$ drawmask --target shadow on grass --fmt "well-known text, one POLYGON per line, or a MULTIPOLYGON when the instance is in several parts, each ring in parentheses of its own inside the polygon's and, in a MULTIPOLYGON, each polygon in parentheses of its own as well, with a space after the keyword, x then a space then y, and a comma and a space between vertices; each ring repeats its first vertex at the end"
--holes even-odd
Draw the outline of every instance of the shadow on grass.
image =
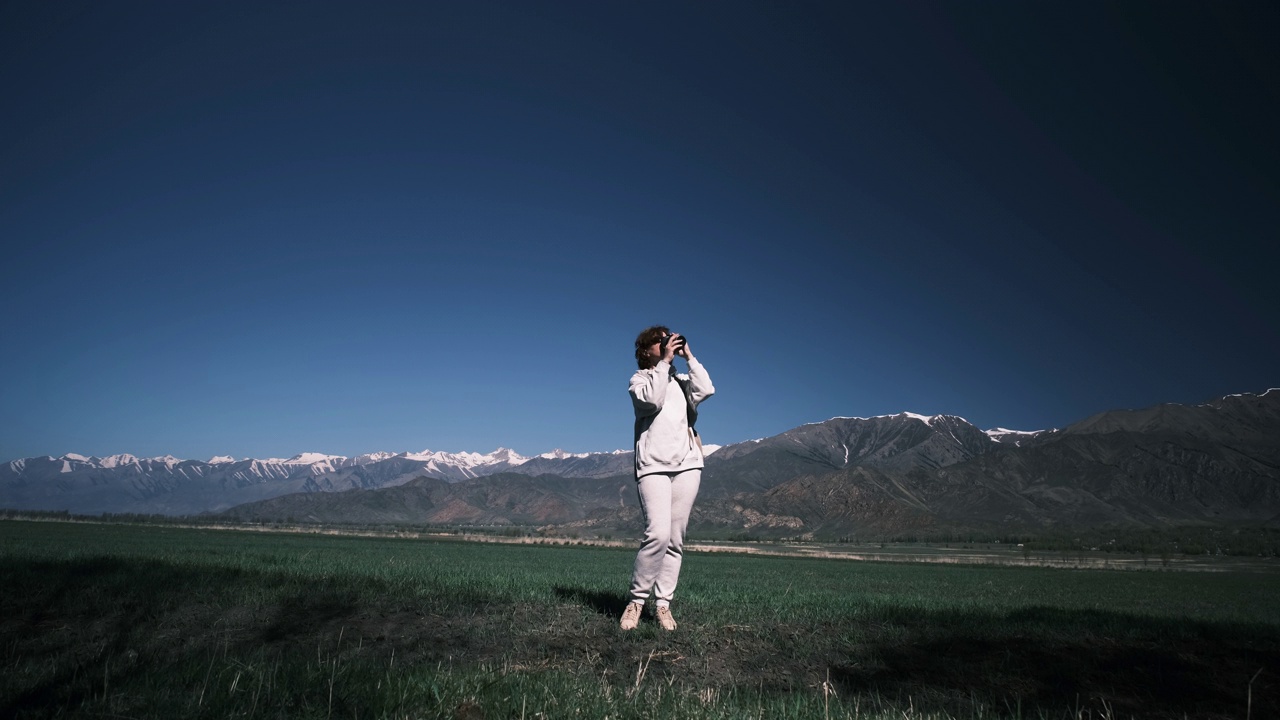
POLYGON ((20 684, 6 682, 0 697, 0 717, 21 717, 25 714, 43 715, 57 708, 81 707, 97 690, 142 674, 164 670, 162 665, 138 656, 136 637, 154 630, 157 618, 167 611, 174 590, 233 585, 239 573, 183 570, 164 562, 103 557, 60 562, 0 562, 0 585, 19 590, 0 601, 0 634, 14 655, 4 659, 16 669, 21 661, 36 661, 51 668, 37 681, 20 684), (94 680, 85 679, 92 671, 94 680))
POLYGON ((0 561, 0 632, 1 661, 15 673, 0 681, 0 718, 47 716, 103 702, 109 689, 128 688, 133 681, 145 686, 149 676, 163 676, 181 663, 258 651, 268 642, 313 647, 316 636, 351 619, 358 610, 356 591, 337 584, 315 583, 282 573, 209 566, 190 567, 157 560, 91 557, 64 561, 0 561), (260 606, 244 602, 247 595, 265 600, 260 606))
POLYGON ((1240 624, 1147 617, 1108 611, 1032 607, 1011 611, 934 611, 888 605, 842 619, 772 618, 744 606, 740 623, 709 619, 709 608, 688 607, 678 632, 660 635, 658 651, 650 639, 618 632, 616 622, 627 602, 625 594, 564 585, 550 587, 556 599, 593 609, 597 620, 570 608, 549 612, 543 603, 511 603, 465 586, 443 593, 397 590, 358 575, 322 580, 273 571, 182 565, 150 560, 94 558, 68 561, 0 561, 0 661, 8 676, 0 679, 0 717, 41 717, 62 714, 159 715, 144 694, 139 707, 111 704, 130 687, 184 704, 207 682, 209 668, 236 667, 260 656, 305 669, 341 656, 343 667, 383 667, 382 658, 394 656, 397 671, 446 661, 465 666, 557 667, 581 675, 594 688, 601 680, 632 686, 641 662, 654 682, 671 681, 690 688, 756 688, 765 693, 813 693, 830 679, 843 701, 874 695, 916 710, 970 717, 978 706, 997 716, 1182 718, 1244 718, 1250 678, 1263 667, 1252 688, 1252 718, 1280 717, 1280 630, 1272 623, 1240 624), (172 677, 170 685, 154 690, 156 676, 172 677))
POLYGON ((283 599, 271 623, 261 633, 262 639, 268 642, 280 642, 310 635, 316 628, 330 626, 354 617, 359 608, 355 592, 331 590, 292 595, 283 599))
POLYGON ((1280 717, 1280 695, 1274 672, 1280 665, 1280 636, 1274 628, 1136 617, 1109 612, 1030 608, 1007 615, 925 613, 920 624, 892 642, 873 642, 855 657, 829 664, 830 679, 847 694, 874 692, 883 696, 915 699, 915 706, 936 707, 955 714, 969 713, 975 703, 1021 716, 1054 715, 1066 710, 1102 717, 1168 718, 1244 718, 1249 704, 1250 680, 1262 669, 1252 688, 1252 718, 1280 717))
POLYGON ((560 599, 589 607, 604 616, 613 619, 620 618, 628 601, 628 597, 624 593, 604 592, 577 587, 554 586, 553 592, 560 599))

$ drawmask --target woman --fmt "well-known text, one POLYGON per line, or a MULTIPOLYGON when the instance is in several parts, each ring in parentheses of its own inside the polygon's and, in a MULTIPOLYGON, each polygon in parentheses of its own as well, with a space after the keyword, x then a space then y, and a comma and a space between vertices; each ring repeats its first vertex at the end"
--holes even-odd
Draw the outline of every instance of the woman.
POLYGON ((698 491, 704 460, 700 441, 694 428, 698 405, 715 391, 705 370, 693 356, 685 339, 662 326, 651 327, 640 333, 635 344, 638 370, 630 379, 630 392, 635 414, 635 473, 646 527, 635 562, 628 604, 619 624, 623 630, 635 629, 650 593, 654 594, 658 621, 666 631, 677 629, 669 607, 680 573, 685 529, 698 491), (676 354, 687 360, 688 374, 677 374, 672 364, 676 354))

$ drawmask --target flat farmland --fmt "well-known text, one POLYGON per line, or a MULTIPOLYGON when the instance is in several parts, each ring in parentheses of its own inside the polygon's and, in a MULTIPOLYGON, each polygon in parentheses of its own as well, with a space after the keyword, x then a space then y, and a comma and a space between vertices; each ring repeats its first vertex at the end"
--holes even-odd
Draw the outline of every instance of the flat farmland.
POLYGON ((1280 718, 1280 573, 1223 566, 1216 572, 1090 569, 981 564, 872 562, 822 557, 774 557, 719 551, 689 553, 674 611, 681 628, 665 634, 648 615, 634 633, 617 630, 633 555, 631 548, 462 542, 454 540, 231 531, 139 525, 9 521, 0 523, 0 717, 597 718, 1280 718))

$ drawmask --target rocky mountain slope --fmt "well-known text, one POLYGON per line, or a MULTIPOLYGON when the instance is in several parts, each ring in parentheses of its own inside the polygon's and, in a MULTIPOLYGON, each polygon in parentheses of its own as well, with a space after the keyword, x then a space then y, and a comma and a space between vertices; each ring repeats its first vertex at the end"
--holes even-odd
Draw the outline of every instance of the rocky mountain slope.
POLYGON ((450 483, 437 478, 420 477, 398 486, 373 490, 362 489, 339 493, 300 493, 239 506, 222 513, 226 517, 249 520, 273 519, 328 523, 466 525, 541 525, 550 520, 557 523, 581 522, 597 517, 611 517, 615 510, 626 510, 629 518, 637 511, 637 499, 631 477, 600 479, 565 478, 560 476, 500 473, 459 483, 450 483))
MULTIPOLYGON (((691 522, 695 529, 763 534, 836 536, 863 533, 940 532, 982 528, 1003 530, 1114 526, 1137 527, 1181 524, 1280 523, 1280 390, 1234 396, 1196 406, 1170 405, 1102 413, 1061 430, 994 437, 951 415, 927 417, 907 413, 875 418, 839 418, 800 427, 774 437, 724 447, 708 458, 702 493, 691 522)), ((470 508, 455 515, 469 522, 550 526, 561 531, 624 533, 634 530, 638 516, 629 472, 593 481, 542 475, 531 479, 510 474, 432 487, 434 507, 470 508)), ((234 509, 240 518, 337 520, 371 516, 362 506, 385 490, 364 494, 303 495, 234 509)), ((415 511, 421 504, 406 500, 398 510, 381 516, 393 523, 440 522, 455 510, 415 511)), ((412 483, 400 491, 417 492, 412 483)))

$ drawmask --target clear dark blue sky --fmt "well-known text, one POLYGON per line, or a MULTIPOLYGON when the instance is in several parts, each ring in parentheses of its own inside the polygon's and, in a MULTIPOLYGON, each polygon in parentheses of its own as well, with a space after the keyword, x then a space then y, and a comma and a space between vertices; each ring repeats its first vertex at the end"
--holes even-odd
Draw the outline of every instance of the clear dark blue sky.
POLYGON ((960 415, 983 427, 1059 427, 1105 409, 1202 400, 1280 385, 1280 303, 1276 266, 1280 221, 1280 13, 1269 3, 490 3, 22 2, 0 8, 0 459, 59 453, 263 457, 312 451, 351 455, 378 450, 609 450, 631 446, 632 338, 653 322, 684 331, 719 389, 702 414, 705 439, 721 444, 774 434, 808 421, 909 411, 960 415))

